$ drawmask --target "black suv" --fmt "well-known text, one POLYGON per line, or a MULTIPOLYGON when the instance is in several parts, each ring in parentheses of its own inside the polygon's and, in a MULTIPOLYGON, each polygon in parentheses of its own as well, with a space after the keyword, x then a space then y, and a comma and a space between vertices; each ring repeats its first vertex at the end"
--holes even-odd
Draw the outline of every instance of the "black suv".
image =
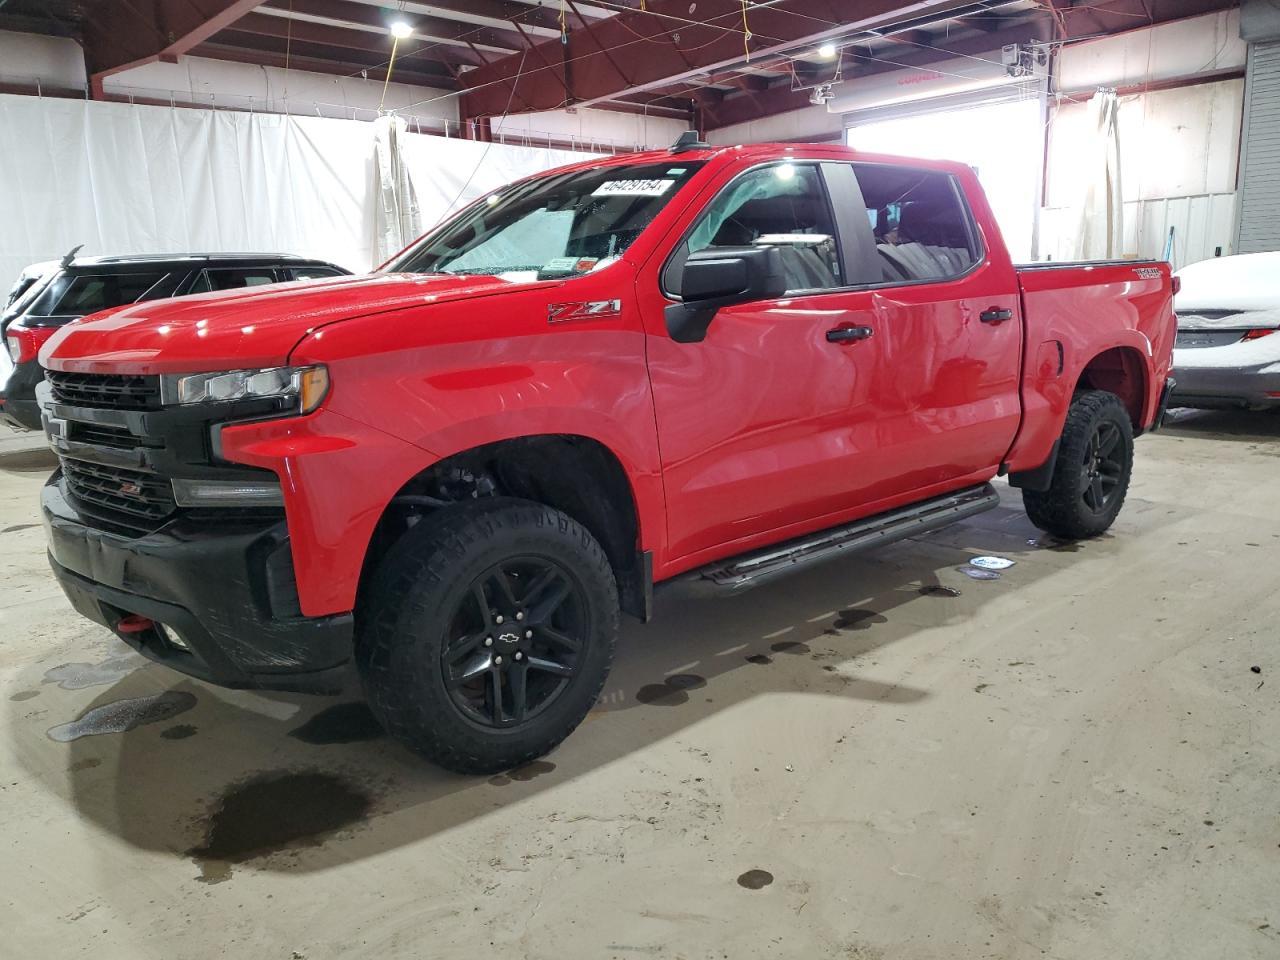
POLYGON ((277 254, 192 254, 76 258, 37 282, 41 289, 27 291, 4 316, 2 330, 8 355, 0 358, 0 417, 13 426, 26 429, 41 429, 41 417, 34 390, 44 377, 36 359, 40 347, 57 328, 91 313, 136 302, 289 281, 346 275, 351 271, 322 261, 277 254))

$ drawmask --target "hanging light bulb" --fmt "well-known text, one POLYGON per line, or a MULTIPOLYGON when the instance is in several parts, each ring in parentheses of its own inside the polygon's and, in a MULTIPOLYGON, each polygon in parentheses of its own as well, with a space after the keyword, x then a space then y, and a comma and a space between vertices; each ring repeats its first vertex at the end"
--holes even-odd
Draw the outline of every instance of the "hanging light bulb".
POLYGON ((391 34, 396 40, 407 39, 412 35, 413 29, 406 21, 396 21, 391 24, 389 29, 391 34))

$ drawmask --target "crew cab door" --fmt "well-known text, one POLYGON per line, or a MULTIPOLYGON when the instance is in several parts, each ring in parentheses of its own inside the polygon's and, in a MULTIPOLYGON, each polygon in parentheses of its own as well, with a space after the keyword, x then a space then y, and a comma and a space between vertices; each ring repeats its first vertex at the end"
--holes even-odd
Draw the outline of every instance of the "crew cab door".
POLYGON ((843 161, 795 161, 753 168, 722 186, 665 265, 660 287, 675 296, 684 258, 702 249, 767 244, 781 248, 790 282, 785 298, 720 308, 700 343, 677 343, 666 334, 661 308, 640 289, 668 509, 668 561, 726 554, 963 486, 981 471, 994 472, 1018 428, 1020 343, 1016 279, 998 237, 984 246, 953 175, 909 169, 896 179, 865 177, 877 194, 865 202, 852 165, 843 161), (881 205, 888 214, 875 224, 881 205))
POLYGON ((662 270, 661 287, 677 296, 684 261, 691 252, 768 243, 779 247, 788 278, 787 297, 720 308, 700 343, 675 343, 664 326, 662 293, 640 284, 668 512, 668 551, 671 558, 686 556, 835 513, 882 494, 895 473, 892 452, 884 448, 867 383, 884 375, 880 341, 856 338, 869 316, 866 303, 850 297, 829 189, 822 163, 778 162, 755 167, 729 180, 706 206, 662 270))
POLYGON ((931 495, 939 486, 980 473, 994 474, 1011 445, 1021 419, 1020 377, 1023 335, 1017 276, 975 177, 893 164, 857 163, 853 165, 865 214, 854 237, 847 241, 874 281, 852 297, 870 312, 886 375, 874 388, 874 403, 891 428, 903 489, 931 495))

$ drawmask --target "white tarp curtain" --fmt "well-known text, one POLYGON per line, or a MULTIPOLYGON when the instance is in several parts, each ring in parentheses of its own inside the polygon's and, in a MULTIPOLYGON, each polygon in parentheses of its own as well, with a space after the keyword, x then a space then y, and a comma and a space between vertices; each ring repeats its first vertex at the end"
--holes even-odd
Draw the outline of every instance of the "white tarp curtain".
POLYGON ((1081 200, 1079 226, 1074 254, 1076 259, 1107 259, 1120 257, 1123 253, 1123 202, 1120 174, 1120 148, 1118 118, 1119 107, 1117 95, 1113 90, 1099 90, 1088 102, 1088 118, 1084 135, 1077 147, 1084 190, 1081 200))
POLYGON ((406 120, 389 115, 382 115, 374 121, 374 188, 375 196, 374 262, 382 262, 403 248, 422 233, 422 223, 413 182, 407 166, 402 146, 407 130, 406 120))
MULTIPOLYGON (((234 251, 286 252, 322 258, 359 272, 381 263, 373 242, 379 205, 375 179, 375 124, 359 121, 0 95, 0 291, 5 291, 26 263, 57 258, 79 243, 84 255, 234 251)), ((514 179, 585 158, 586 154, 405 133, 399 142, 424 229, 481 193, 514 179)))

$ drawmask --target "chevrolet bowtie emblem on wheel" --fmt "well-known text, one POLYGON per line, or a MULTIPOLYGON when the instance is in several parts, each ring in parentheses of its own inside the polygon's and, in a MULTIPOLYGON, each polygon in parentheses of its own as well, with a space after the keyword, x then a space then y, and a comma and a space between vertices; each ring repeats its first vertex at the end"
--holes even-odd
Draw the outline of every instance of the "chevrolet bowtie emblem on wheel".
POLYGON ((621 313, 621 301, 617 299, 609 300, 582 302, 556 303, 548 306, 548 323, 554 323, 616 316, 621 313))
POLYGON ((519 641, 519 636, 515 633, 504 633, 499 636, 499 641, 503 644, 508 646, 517 644, 519 641))

